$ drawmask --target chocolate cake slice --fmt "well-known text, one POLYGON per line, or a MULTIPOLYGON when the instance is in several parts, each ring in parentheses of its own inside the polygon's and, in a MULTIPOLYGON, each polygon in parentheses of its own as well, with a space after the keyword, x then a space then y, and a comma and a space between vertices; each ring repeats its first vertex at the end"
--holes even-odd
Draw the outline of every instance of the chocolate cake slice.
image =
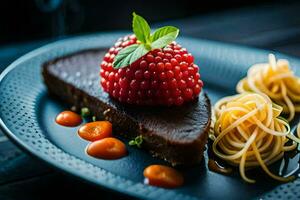
POLYGON ((128 105, 122 104, 109 97, 109 95, 103 91, 100 85, 99 64, 107 50, 88 50, 55 59, 44 64, 42 73, 49 92, 64 101, 79 108, 87 106, 98 119, 105 119, 112 122, 114 130, 113 134, 118 134, 130 139, 142 134, 143 140, 142 147, 147 150, 153 155, 163 159, 174 165, 182 164, 189 165, 199 163, 203 157, 203 153, 207 139, 211 115, 211 107, 210 102, 206 94, 202 91, 198 99, 193 102, 188 103, 178 107, 147 107, 128 105))

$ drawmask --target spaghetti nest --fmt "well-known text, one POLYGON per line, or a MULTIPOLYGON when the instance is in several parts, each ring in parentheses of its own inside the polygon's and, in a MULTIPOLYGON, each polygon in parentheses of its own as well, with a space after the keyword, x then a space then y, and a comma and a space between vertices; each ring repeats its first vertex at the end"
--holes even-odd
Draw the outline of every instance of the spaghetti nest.
POLYGON ((251 93, 245 93, 223 98, 216 103, 214 108, 216 120, 214 126, 214 135, 213 150, 216 155, 222 159, 226 160, 231 165, 239 166, 241 177, 246 181, 253 184, 255 181, 247 177, 245 173, 246 169, 258 166, 261 166, 266 173, 273 178, 280 181, 289 181, 293 179, 293 176, 285 177, 278 176, 269 171, 267 166, 282 158, 285 151, 289 151, 296 148, 296 143, 289 145, 285 144, 288 140, 287 136, 290 132, 290 127, 288 123, 279 117, 279 116, 282 111, 282 107, 272 103, 271 99, 267 96, 263 94, 251 93))
POLYGON ((263 93, 267 95, 276 103, 282 106, 284 113, 289 114, 288 121, 291 121, 294 117, 296 112, 300 112, 300 78, 295 76, 289 67, 289 61, 280 59, 276 63, 276 59, 273 54, 269 54, 269 63, 263 63, 254 65, 248 70, 247 77, 243 79, 238 83, 237 88, 237 93, 250 92, 255 92, 261 94, 263 93))

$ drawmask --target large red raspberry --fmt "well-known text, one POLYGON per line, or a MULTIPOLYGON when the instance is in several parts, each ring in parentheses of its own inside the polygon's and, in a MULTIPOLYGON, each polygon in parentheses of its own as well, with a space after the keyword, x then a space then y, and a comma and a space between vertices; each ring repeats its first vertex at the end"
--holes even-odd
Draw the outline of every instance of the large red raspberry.
POLYGON ((123 103, 142 105, 181 105, 185 102, 191 101, 197 97, 201 91, 203 83, 200 79, 199 69, 197 65, 193 63, 194 57, 184 48, 174 42, 167 45, 163 48, 152 50, 127 67, 118 69, 113 69, 113 62, 115 57, 121 49, 137 43, 137 38, 133 35, 119 39, 109 50, 105 55, 101 64, 101 84, 105 92, 107 92, 113 97, 123 103))

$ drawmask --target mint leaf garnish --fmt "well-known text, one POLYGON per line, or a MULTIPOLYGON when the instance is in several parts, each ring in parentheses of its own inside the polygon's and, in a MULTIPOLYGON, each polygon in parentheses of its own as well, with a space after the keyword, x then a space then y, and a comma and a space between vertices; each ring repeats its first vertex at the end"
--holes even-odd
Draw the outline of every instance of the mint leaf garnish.
POLYGON ((151 39, 152 45, 151 45, 153 49, 157 48, 161 48, 167 45, 176 39, 179 33, 179 29, 175 27, 171 26, 166 26, 158 29, 151 35, 151 39))
POLYGON ((144 44, 140 44, 142 45, 139 45, 137 49, 134 51, 132 53, 130 60, 130 64, 134 62, 139 59, 139 58, 143 56, 149 52, 149 50, 147 50, 144 44))
POLYGON ((133 20, 132 25, 133 31, 139 41, 143 43, 149 43, 150 41, 150 27, 147 22, 144 18, 138 15, 133 12, 133 20))
POLYGON ((175 27, 171 26, 167 26, 159 28, 152 34, 149 26, 147 22, 144 18, 140 16, 133 12, 133 21, 132 23, 133 31, 140 43, 128 46, 124 48, 118 53, 114 59, 113 66, 116 69, 127 67, 152 50, 162 48, 169 44, 176 39, 179 33, 179 29, 175 27))
POLYGON ((115 69, 119 69, 120 68, 125 67, 131 64, 130 61, 133 54, 137 54, 138 53, 133 53, 137 50, 139 51, 138 49, 140 45, 138 44, 133 44, 121 50, 120 51, 116 56, 114 59, 113 65, 115 69))

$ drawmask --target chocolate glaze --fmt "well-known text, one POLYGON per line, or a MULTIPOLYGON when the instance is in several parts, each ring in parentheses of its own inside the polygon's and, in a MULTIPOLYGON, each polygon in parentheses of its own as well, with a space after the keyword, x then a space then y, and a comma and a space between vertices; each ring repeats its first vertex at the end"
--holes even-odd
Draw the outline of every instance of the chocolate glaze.
POLYGON ((206 142, 210 123, 211 111, 211 107, 210 102, 206 94, 202 92, 197 100, 191 102, 179 107, 145 107, 121 104, 108 96, 100 86, 99 65, 105 53, 105 50, 88 50, 55 59, 44 64, 42 74, 43 72, 44 81, 50 93, 58 97, 69 104, 74 105, 78 108, 87 106, 98 119, 106 119, 113 122, 114 132, 128 138, 134 138, 139 135, 142 135, 144 140, 142 147, 150 151, 152 155, 162 158, 174 165, 180 164, 189 165, 199 163, 203 156, 204 147, 206 142))

